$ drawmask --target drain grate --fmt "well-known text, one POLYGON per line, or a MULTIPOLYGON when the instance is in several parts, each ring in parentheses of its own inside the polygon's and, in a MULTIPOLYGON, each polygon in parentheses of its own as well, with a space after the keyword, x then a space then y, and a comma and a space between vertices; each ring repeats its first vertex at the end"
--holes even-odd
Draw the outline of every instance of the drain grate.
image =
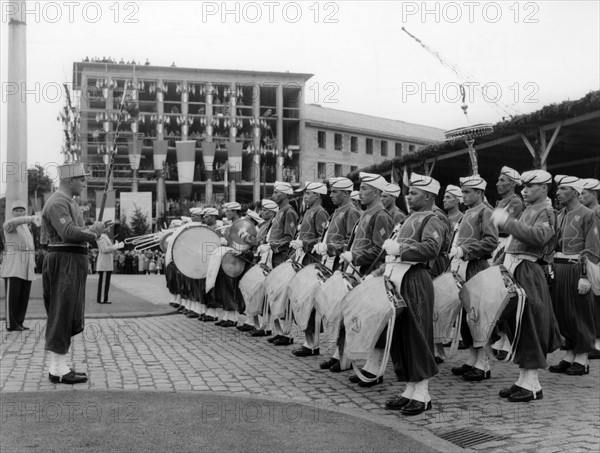
POLYGON ((489 442, 505 440, 506 437, 494 435, 468 429, 458 429, 439 435, 439 437, 463 448, 468 448, 472 446, 489 442))

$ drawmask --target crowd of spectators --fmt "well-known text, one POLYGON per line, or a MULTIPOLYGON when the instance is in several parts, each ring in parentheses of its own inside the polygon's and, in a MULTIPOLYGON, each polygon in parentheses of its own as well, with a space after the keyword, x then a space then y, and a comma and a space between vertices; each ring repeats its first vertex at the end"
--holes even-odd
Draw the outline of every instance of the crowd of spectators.
MULTIPOLYGON (((114 274, 164 274, 165 264, 165 256, 163 252, 156 250, 136 251, 123 249, 117 251, 113 254, 114 264, 114 274)), ((88 259, 88 274, 96 273, 96 262, 98 253, 98 249, 93 249, 89 250, 88 259)))

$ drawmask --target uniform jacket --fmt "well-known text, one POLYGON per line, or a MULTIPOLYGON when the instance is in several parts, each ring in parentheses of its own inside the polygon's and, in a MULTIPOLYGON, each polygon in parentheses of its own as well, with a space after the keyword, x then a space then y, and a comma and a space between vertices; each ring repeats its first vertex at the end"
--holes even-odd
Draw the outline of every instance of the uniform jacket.
POLYGON ((600 241, 599 228, 595 213, 591 210, 581 205, 572 211, 568 211, 564 208, 558 213, 557 226, 557 246, 556 251, 566 254, 580 254, 587 257, 594 263, 598 263, 600 255, 600 241))
POLYGON ((294 209, 289 204, 279 210, 272 221, 269 239, 269 243, 273 254, 278 254, 283 252, 287 254, 289 250, 289 244, 295 237, 297 231, 298 219, 298 215, 294 209))
POLYGON ((50 245, 57 244, 69 244, 86 246, 86 242, 96 241, 96 235, 92 232, 86 230, 82 212, 76 201, 57 190, 48 200, 45 205, 42 212, 41 243, 50 245))
POLYGON ((30 218, 16 217, 5 222, 3 226, 5 237, 5 247, 0 276, 3 278, 14 277, 31 281, 35 280, 35 253, 33 237, 26 223, 30 218))
POLYGON ((518 219, 510 217, 504 227, 504 231, 513 236, 506 249, 506 253, 517 254, 526 254, 539 259, 551 253, 554 245, 555 237, 556 216, 554 210, 544 203, 540 203, 527 206, 518 219))
POLYGON ((332 215, 327 228, 326 237, 327 252, 329 256, 339 256, 346 248, 353 230, 362 213, 356 208, 352 202, 349 202, 337 208, 332 215))
POLYGON ((463 261, 469 261, 482 258, 487 259, 491 258, 492 252, 496 249, 498 242, 498 230, 491 220, 492 210, 483 203, 469 209, 465 212, 457 233, 457 246, 463 248, 463 261))
POLYGON ((406 219, 400 227, 396 240, 400 245, 400 254, 398 255, 402 261, 428 263, 436 259, 440 253, 445 237, 447 228, 439 217, 431 211, 421 211, 417 212, 412 212, 406 219))
MULTIPOLYGON (((500 200, 497 202, 496 207, 500 209, 506 208, 510 218, 517 219, 523 211, 525 207, 523 200, 516 194, 512 194, 511 196, 500 200)), ((504 237, 508 236, 509 232, 508 234, 503 228, 499 228, 499 236, 504 237)))
POLYGON ((380 257, 383 242, 388 239, 393 228, 393 221, 389 212, 388 212, 379 201, 366 209, 362 214, 356 226, 354 234, 350 246, 350 250, 353 256, 353 265, 363 267, 375 269, 377 265, 383 263, 383 253, 380 257), (380 259, 375 262, 379 256, 380 259))
POLYGON ((305 211, 300 226, 299 225, 298 239, 303 241, 303 249, 305 253, 311 253, 313 247, 319 242, 322 237, 329 218, 329 216, 325 210, 320 204, 315 206, 312 206, 305 211))
POLYGON ((96 271, 114 271, 114 252, 118 250, 117 245, 114 245, 110 239, 107 234, 103 234, 97 239, 98 250, 98 254, 96 266, 96 271))

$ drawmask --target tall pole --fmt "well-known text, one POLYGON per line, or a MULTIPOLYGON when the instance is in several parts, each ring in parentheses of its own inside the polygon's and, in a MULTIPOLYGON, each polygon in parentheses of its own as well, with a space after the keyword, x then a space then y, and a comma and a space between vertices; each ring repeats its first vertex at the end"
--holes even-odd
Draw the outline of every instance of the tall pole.
POLYGON ((26 88, 26 26, 25 17, 26 1, 13 4, 9 15, 8 54, 8 73, 7 90, 11 93, 7 97, 7 150, 4 176, 6 183, 6 213, 10 212, 10 205, 17 200, 27 201, 27 113, 25 92, 26 88))

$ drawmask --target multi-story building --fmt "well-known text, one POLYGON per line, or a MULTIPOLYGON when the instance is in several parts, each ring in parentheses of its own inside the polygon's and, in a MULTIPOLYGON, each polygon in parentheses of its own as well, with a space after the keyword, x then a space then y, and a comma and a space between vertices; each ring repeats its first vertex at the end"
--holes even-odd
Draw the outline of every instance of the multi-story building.
POLYGON ((125 117, 119 128, 112 186, 117 192, 124 191, 148 191, 166 194, 165 199, 182 197, 205 201, 234 197, 242 201, 256 200, 269 193, 275 180, 285 180, 297 185, 306 180, 313 181, 346 174, 353 170, 410 152, 444 139, 441 129, 331 109, 304 103, 304 86, 312 74, 201 69, 91 62, 77 62, 73 68, 73 82, 81 117, 79 134, 81 157, 93 174, 88 184, 87 191, 102 190, 106 176, 108 150, 113 147, 124 85, 132 82, 136 89, 140 112, 137 118, 125 117))

